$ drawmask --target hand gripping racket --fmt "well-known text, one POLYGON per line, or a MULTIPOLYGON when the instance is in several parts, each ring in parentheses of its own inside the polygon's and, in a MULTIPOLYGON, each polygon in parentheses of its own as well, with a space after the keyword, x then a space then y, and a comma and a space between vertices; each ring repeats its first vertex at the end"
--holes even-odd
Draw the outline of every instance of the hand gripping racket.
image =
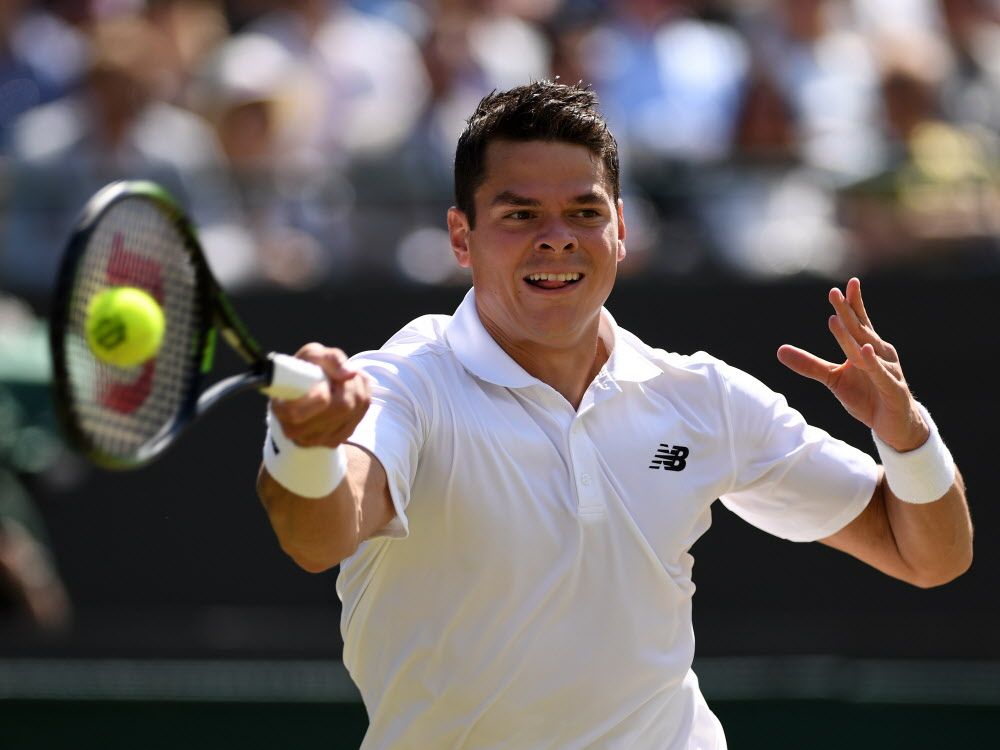
POLYGON ((67 245, 56 286, 50 319, 50 338, 56 411, 65 435, 77 450, 100 467, 119 470, 136 468, 153 460, 177 438, 183 429, 221 399, 248 389, 257 389, 272 397, 289 398, 300 396, 326 377, 320 367, 284 354, 264 353, 245 328, 210 270, 191 223, 173 199, 158 184, 142 181, 121 181, 107 186, 90 199, 67 245), (165 324, 162 344, 155 357, 132 367, 118 367, 97 357, 86 341, 85 328, 89 301, 104 290, 119 286, 139 287, 153 297, 163 309, 165 324), (217 333, 248 363, 248 369, 203 389, 203 381, 213 365, 217 333))

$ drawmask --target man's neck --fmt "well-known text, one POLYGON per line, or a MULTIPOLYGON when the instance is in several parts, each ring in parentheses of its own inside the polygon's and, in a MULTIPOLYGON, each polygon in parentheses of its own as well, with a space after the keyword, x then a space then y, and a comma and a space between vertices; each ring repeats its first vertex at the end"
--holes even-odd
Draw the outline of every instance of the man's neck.
POLYGON ((584 394, 610 356, 613 345, 613 332, 602 315, 593 334, 572 347, 553 347, 532 343, 513 342, 503 336, 502 332, 494 330, 489 321, 482 321, 486 330, 509 356, 529 374, 550 386, 564 397, 577 410, 584 394))

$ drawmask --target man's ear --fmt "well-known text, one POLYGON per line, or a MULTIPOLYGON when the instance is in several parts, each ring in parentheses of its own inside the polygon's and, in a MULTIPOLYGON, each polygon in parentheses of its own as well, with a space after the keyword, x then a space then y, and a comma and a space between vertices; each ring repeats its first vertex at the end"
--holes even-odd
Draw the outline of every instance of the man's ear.
POLYGON ((469 245, 469 236, 471 229, 468 219, 465 213, 453 206, 447 212, 447 223, 450 242, 452 250, 459 265, 464 268, 469 268, 471 264, 469 245))
POLYGON ((627 233, 623 212, 623 201, 618 198, 617 205, 618 231, 617 244, 617 259, 619 262, 625 259, 626 253, 625 241, 627 233))

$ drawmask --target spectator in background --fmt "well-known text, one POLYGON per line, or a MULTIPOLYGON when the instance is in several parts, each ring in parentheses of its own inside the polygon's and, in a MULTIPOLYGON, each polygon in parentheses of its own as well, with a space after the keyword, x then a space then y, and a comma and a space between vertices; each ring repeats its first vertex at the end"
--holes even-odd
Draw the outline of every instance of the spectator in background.
POLYGON ((950 120, 967 125, 981 126, 987 135, 995 139, 1000 130, 1000 6, 990 0, 939 0, 945 27, 945 32, 951 48, 954 63, 942 86, 941 93, 942 113, 950 120))
POLYGON ((421 44, 422 59, 429 76, 429 95, 414 133, 419 144, 413 154, 429 146, 437 163, 435 171, 441 173, 450 192, 453 144, 464 127, 466 114, 483 96, 492 90, 542 78, 549 74, 549 43, 538 27, 514 15, 484 8, 485 3, 464 3, 457 0, 442 0, 421 44))
POLYGON ((318 160, 304 161, 295 159, 294 146, 287 142, 288 128, 285 121, 296 105, 291 99, 299 89, 296 82, 303 68, 279 42, 260 33, 242 33, 229 38, 211 57, 189 90, 189 102, 213 124, 225 155, 248 233, 254 245, 261 282, 299 289, 320 283, 331 276, 341 276, 350 270, 354 247, 348 216, 353 206, 352 194, 341 173, 318 160))
POLYGON ((619 142, 630 215, 625 218, 637 231, 635 249, 640 251, 631 272, 652 270, 671 275, 684 275, 706 265, 710 242, 699 231, 691 185, 704 165, 726 158, 749 62, 747 44, 736 30, 718 19, 711 3, 676 0, 625 0, 608 6, 606 13, 594 16, 581 12, 582 20, 558 30, 556 63, 571 76, 594 82, 605 115, 619 142), (642 254, 643 246, 652 250, 642 254))
POLYGON ((11 126, 18 117, 29 109, 55 97, 60 85, 34 63, 25 48, 25 37, 21 32, 29 3, 25 0, 10 0, 0 4, 0 154, 7 152, 11 126))
POLYGON ((394 159, 414 129, 428 97, 428 79, 416 42, 401 26, 382 17, 356 9, 346 2, 319 0, 293 0, 256 19, 245 30, 276 40, 294 61, 297 70, 290 94, 284 98, 282 156, 304 177, 315 197, 314 205, 322 209, 323 191, 332 191, 328 215, 313 217, 337 227, 327 234, 336 241, 330 266, 331 272, 342 277, 351 273, 384 272, 392 267, 391 249, 402 230, 403 216, 398 210, 400 167, 394 159), (393 204, 393 211, 385 210, 387 202, 393 204))
POLYGON ((857 257, 854 262, 861 267, 881 267, 920 262, 934 264, 939 270, 961 268, 960 258, 970 259, 978 267, 985 263, 995 266, 998 259, 997 232, 1000 227, 997 158, 977 132, 943 118, 939 95, 953 63, 948 49, 936 35, 911 32, 904 36, 881 39, 878 44, 881 66, 881 88, 889 155, 880 173, 845 190, 842 199, 844 217, 855 239, 857 257))
POLYGON ((842 234, 836 226, 834 196, 825 179, 802 161, 794 107, 766 68, 757 68, 747 83, 734 132, 730 159, 699 171, 693 184, 698 216, 705 234, 711 239, 714 256, 725 270, 750 278, 771 278, 803 273, 832 277, 841 273, 845 250, 842 234))
POLYGON ((172 87, 168 70, 159 64, 165 41, 160 31, 141 17, 127 16, 99 21, 91 28, 91 51, 86 75, 79 91, 28 112, 17 122, 13 136, 9 223, 0 257, 0 276, 14 289, 37 292, 49 290, 65 243, 73 223, 85 202, 97 189, 118 178, 147 178, 161 183, 187 206, 199 227, 206 251, 218 276, 227 286, 243 283, 256 274, 245 232, 234 219, 232 196, 223 169, 224 162, 210 127, 198 116, 162 101, 161 91, 172 87))
POLYGON ((465 117, 490 90, 549 76, 549 43, 538 24, 557 8, 553 2, 526 3, 515 0, 497 0, 491 3, 444 0, 436 5, 434 17, 421 41, 420 48, 429 83, 429 95, 400 155, 392 162, 404 164, 405 174, 390 180, 412 208, 408 215, 395 206, 377 224, 384 228, 387 220, 402 220, 393 237, 395 269, 406 279, 427 284, 464 283, 468 274, 455 266, 440 218, 451 203, 453 146, 465 125, 465 117))
POLYGON ((70 623, 71 607, 65 587, 56 570, 42 522, 29 496, 14 474, 5 467, 0 467, 0 632, 9 627, 20 628, 27 627, 50 631, 63 631, 70 623))
POLYGON ((185 107, 186 91, 194 78, 217 48, 228 39, 230 31, 221 0, 145 0, 147 9, 143 15, 163 36, 163 55, 158 61, 166 71, 159 81, 162 87, 159 93, 164 100, 185 107))
POLYGON ((52 556, 44 522, 32 498, 25 480, 28 476, 51 470, 63 455, 53 431, 53 419, 48 391, 49 372, 46 327, 18 299, 0 293, 0 631, 28 628, 57 633, 69 626, 72 613, 70 601, 52 556))
POLYGON ((935 34, 939 29, 938 0, 847 0, 851 5, 853 26, 865 36, 872 40, 891 38, 899 39, 912 34, 935 34))
POLYGON ((697 162, 721 158, 728 150, 743 81, 748 69, 749 57, 744 39, 731 27, 699 18, 690 8, 699 4, 676 0, 623 0, 608 7, 609 15, 584 43, 588 49, 587 80, 593 80, 610 125, 620 137, 626 162, 636 165, 655 157, 697 162))
POLYGON ((390 212, 407 222, 395 231, 398 238, 393 259, 396 268, 405 279, 427 284, 444 284, 464 279, 451 260, 447 234, 440 225, 440 217, 450 204, 452 191, 452 159, 453 145, 464 126, 464 117, 491 88, 489 74, 476 59, 470 29, 476 14, 474 8, 453 2, 444 2, 437 7, 434 20, 421 40, 420 49, 429 84, 429 96, 401 153, 399 162, 405 169, 395 185, 407 196, 407 203, 412 206, 411 216, 402 216, 400 211, 390 212))
POLYGON ((579 16, 569 15, 550 27, 552 56, 551 66, 553 76, 567 82, 586 81, 589 74, 589 62, 587 58, 587 43, 595 29, 597 22, 593 16, 579 16))
POLYGON ((271 37, 312 73, 312 80, 297 98, 298 112, 288 123, 295 126, 294 142, 298 144, 304 158, 323 160, 334 165, 343 164, 352 159, 383 154, 399 147, 411 131, 427 97, 428 87, 426 76, 415 41, 396 25, 378 17, 355 10, 348 3, 323 0, 294 0, 256 20, 248 30, 271 37))
POLYGON ((873 167, 882 158, 878 119, 878 70, 867 40, 858 30, 850 3, 845 0, 776 0, 772 3, 752 6, 740 12, 740 25, 759 59, 759 66, 771 76, 794 113, 796 139, 800 142, 802 159, 841 183, 871 176, 873 167))

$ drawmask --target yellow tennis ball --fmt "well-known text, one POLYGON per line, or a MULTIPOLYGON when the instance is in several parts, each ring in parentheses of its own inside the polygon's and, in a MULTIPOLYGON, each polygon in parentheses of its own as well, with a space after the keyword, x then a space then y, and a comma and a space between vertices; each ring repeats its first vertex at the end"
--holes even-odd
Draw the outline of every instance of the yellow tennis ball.
POLYGON ((110 288, 95 295, 88 304, 85 328, 86 339, 91 349, 98 358, 107 363, 124 368, 138 365, 155 356, 162 343, 165 327, 165 318, 161 307, 151 295, 139 288, 123 286, 110 288))

